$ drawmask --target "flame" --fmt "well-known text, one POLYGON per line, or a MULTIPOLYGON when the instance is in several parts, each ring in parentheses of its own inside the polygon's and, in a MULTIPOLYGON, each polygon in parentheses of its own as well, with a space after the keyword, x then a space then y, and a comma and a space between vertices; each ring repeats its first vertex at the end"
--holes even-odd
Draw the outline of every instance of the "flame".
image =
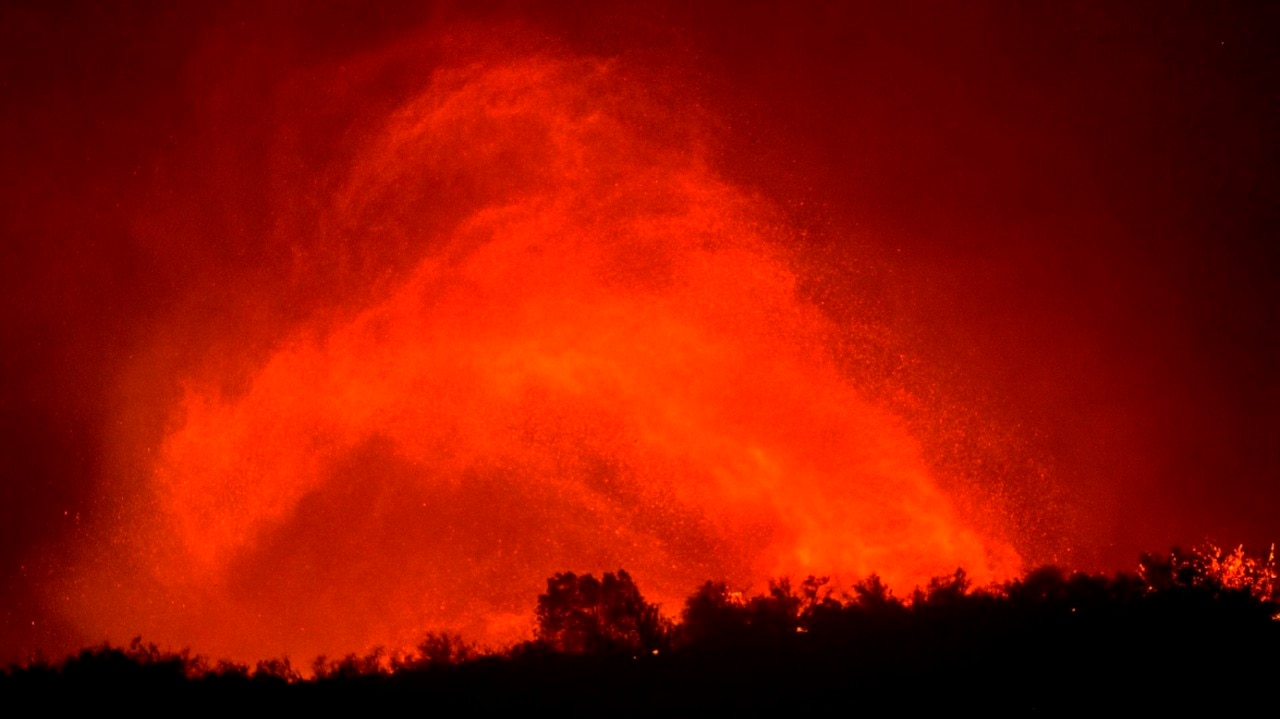
MULTIPOLYGON (((660 87, 641 87, 622 63, 534 53, 443 68, 360 138, 339 183, 317 203, 316 235, 290 238, 295 254, 344 261, 361 253, 410 258, 404 268, 330 292, 320 310, 277 330, 271 351, 233 368, 240 384, 217 372, 186 372, 162 442, 148 449, 145 478, 110 531, 109 549, 85 559, 67 610, 87 633, 147 637, 235 658, 336 655, 378 644, 411 648, 428 629, 447 628, 493 644, 528 635, 537 589, 553 572, 625 569, 670 612, 706 578, 758 586, 772 576, 822 574, 851 583, 875 571, 894 586, 909 587, 962 566, 979 582, 1011 576, 1019 561, 1004 539, 975 531, 939 486, 904 422, 860 393, 829 349, 847 334, 799 296, 796 265, 783 249, 787 231, 761 199, 717 176, 699 136, 697 110, 682 111, 660 87)), ((187 342, 183 324, 162 335, 161 345, 187 342)))
POLYGON ((1275 545, 1271 545, 1265 559, 1249 556, 1242 544, 1228 551, 1211 542, 1206 543, 1193 549, 1191 558, 1188 563, 1196 570, 1195 579, 1197 583, 1211 582, 1225 589, 1244 591, 1263 601, 1274 601, 1278 595, 1280 573, 1276 572, 1275 545))

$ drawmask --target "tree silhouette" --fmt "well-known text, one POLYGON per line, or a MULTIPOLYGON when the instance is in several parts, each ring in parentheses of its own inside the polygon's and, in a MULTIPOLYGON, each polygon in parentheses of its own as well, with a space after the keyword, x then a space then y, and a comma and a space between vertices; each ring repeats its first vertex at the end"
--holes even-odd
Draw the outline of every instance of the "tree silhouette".
POLYGON ((686 645, 713 646, 724 644, 741 635, 747 624, 747 611, 745 603, 737 594, 729 591, 725 583, 708 581, 686 600, 681 617, 683 622, 678 626, 680 644, 686 645))
POLYGON ((870 611, 882 612, 892 608, 900 608, 901 604, 893 595, 891 591, 879 576, 874 573, 855 584, 853 588, 855 602, 859 606, 870 611))
POLYGON ((538 629, 537 638, 541 643, 555 651, 574 654, 615 652, 651 652, 665 645, 667 630, 656 605, 646 602, 627 572, 620 570, 616 573, 606 573, 601 581, 588 574, 579 576, 571 572, 557 574, 548 579, 547 592, 539 596, 537 608, 538 629))
POLYGON ((479 652, 474 644, 466 641, 460 635, 444 632, 433 632, 427 634, 417 645, 416 650, 409 652, 398 652, 392 655, 390 663, 392 672, 406 671, 419 671, 460 664, 479 657, 479 652))

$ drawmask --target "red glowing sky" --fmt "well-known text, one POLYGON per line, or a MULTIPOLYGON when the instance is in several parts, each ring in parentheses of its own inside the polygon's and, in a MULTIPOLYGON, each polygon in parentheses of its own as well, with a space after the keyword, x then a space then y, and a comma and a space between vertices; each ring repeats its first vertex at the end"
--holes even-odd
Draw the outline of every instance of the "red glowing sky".
POLYGON ((1198 542, 1266 544, 1280 534, 1280 401, 1276 228, 1276 19, 1253 7, 1170 9, 1161 4, 880 8, 853 3, 492 6, 333 3, 201 7, 7 6, 0 11, 1 230, 0 381, 6 463, 0 490, 0 661, 135 635, 235 658, 360 650, 447 626, 497 643, 523 634, 541 581, 553 571, 626 569, 669 609, 705 578, 756 587, 771 575, 821 573, 851 581, 876 570, 901 589, 962 564, 983 580, 1049 561, 1086 569, 1128 568, 1140 551, 1198 542))

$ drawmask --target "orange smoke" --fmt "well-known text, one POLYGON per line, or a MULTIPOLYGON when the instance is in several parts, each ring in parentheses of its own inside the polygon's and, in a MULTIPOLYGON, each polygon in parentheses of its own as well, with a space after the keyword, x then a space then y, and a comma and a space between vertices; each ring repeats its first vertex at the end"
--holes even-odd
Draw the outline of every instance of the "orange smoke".
POLYGON ((140 488, 113 529, 108 560, 83 569, 68 611, 85 630, 123 641, 136 634, 222 657, 309 656, 411 644, 426 630, 449 628, 495 644, 525 635, 541 583, 553 572, 627 569, 668 611, 706 578, 758 586, 771 576, 825 574, 850 582, 875 571, 901 589, 964 566, 979 582, 1010 575, 1019 561, 1001 537, 980 536, 941 490, 905 424, 861 395, 829 352, 840 330, 797 295, 797 276, 778 239, 787 233, 762 202, 716 176, 698 141, 697 120, 659 87, 641 88, 618 63, 538 55, 436 71, 429 86, 400 105, 360 147, 338 188, 319 200, 318 237, 295 237, 296 252, 324 251, 338 244, 416 258, 408 270, 352 290, 350 299, 281 331, 269 358, 235 370, 249 379, 234 389, 220 376, 189 376, 140 488))

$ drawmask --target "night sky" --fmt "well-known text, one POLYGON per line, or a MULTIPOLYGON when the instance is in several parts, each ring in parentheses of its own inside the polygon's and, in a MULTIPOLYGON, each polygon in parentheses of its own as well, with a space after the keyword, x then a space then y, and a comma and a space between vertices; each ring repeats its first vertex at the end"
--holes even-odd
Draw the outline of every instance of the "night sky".
POLYGON ((554 571, 626 568, 660 598, 678 598, 706 578, 758 583, 776 572, 860 573, 882 558, 908 580, 972 559, 987 579, 1046 562, 1089 571, 1132 569, 1140 552, 1207 542, 1263 550, 1280 535, 1280 8, 1262 3, 436 3, 16 3, 0 7, 0 661, 141 634, 163 643, 235 655, 355 650, 452 621, 498 641, 521 632, 542 579, 554 571), (327 635, 306 628, 343 614, 327 635))

